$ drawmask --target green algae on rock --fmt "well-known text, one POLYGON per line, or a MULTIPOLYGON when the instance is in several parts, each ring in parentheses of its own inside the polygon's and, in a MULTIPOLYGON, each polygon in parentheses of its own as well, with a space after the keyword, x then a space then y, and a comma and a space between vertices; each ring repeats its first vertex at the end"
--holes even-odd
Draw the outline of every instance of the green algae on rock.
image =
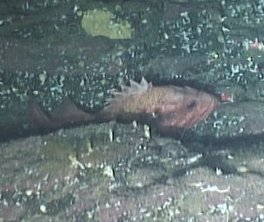
POLYGON ((115 20, 115 16, 110 12, 106 9, 104 7, 103 9, 99 9, 89 10, 83 13, 83 15, 81 23, 82 28, 90 35, 93 36, 105 36, 111 39, 129 39, 131 38, 134 31, 134 30, 129 22, 125 20, 118 19, 118 21, 115 20))

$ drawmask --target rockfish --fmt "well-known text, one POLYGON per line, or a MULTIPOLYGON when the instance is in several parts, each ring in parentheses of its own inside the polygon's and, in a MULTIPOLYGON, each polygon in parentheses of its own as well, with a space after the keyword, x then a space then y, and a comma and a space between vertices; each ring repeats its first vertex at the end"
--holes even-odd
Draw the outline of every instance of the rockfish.
POLYGON ((154 126, 160 133, 172 133, 184 129, 188 129, 208 117, 216 108, 221 100, 218 97, 190 87, 166 86, 154 86, 143 78, 140 83, 130 80, 130 86, 123 86, 121 92, 113 91, 113 97, 108 100, 108 105, 99 112, 92 114, 87 112, 77 107, 74 103, 67 99, 56 109, 48 115, 43 112, 39 106, 34 101, 31 105, 31 115, 35 123, 39 126, 45 129, 51 129, 65 127, 65 126, 82 124, 94 122, 104 122, 114 120, 125 122, 131 122, 134 120, 154 126))

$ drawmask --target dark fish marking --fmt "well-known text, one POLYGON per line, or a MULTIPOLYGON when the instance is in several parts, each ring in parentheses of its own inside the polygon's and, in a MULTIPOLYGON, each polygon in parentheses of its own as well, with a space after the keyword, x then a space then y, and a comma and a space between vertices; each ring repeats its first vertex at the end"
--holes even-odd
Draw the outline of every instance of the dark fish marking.
POLYGON ((195 107, 196 106, 196 102, 197 101, 193 100, 191 102, 187 104, 187 109, 188 111, 192 111, 195 107))

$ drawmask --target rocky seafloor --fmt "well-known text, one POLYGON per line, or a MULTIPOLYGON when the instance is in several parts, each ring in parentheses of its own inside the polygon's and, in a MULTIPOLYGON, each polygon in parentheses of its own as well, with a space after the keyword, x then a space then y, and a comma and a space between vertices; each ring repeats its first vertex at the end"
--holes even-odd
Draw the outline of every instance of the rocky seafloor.
POLYGON ((130 124, 123 125, 112 122, 105 124, 94 125, 68 130, 63 130, 44 136, 37 136, 1 144, 1 193, 0 216, 3 221, 148 221, 244 221, 253 220, 260 221, 263 217, 263 180, 264 172, 262 155, 264 151, 259 151, 259 147, 241 147, 231 154, 232 147, 226 147, 220 152, 207 153, 191 152, 178 141, 153 135, 147 138, 143 127, 130 124))

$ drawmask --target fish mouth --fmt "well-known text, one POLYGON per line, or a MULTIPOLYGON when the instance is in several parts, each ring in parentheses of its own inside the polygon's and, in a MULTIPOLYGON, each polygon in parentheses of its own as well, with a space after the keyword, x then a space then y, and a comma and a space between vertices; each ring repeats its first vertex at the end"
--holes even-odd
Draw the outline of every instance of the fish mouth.
POLYGON ((186 123, 186 128, 190 128, 195 125, 199 123, 201 121, 206 119, 216 108, 218 104, 218 102, 217 98, 210 98, 209 104, 207 100, 207 105, 202 107, 200 110, 198 110, 199 115, 193 115, 190 119, 188 123, 187 125, 186 123))
POLYGON ((211 101, 208 105, 206 109, 205 108, 200 118, 200 120, 206 119, 216 108, 218 104, 218 100, 215 98, 211 98, 211 101))

